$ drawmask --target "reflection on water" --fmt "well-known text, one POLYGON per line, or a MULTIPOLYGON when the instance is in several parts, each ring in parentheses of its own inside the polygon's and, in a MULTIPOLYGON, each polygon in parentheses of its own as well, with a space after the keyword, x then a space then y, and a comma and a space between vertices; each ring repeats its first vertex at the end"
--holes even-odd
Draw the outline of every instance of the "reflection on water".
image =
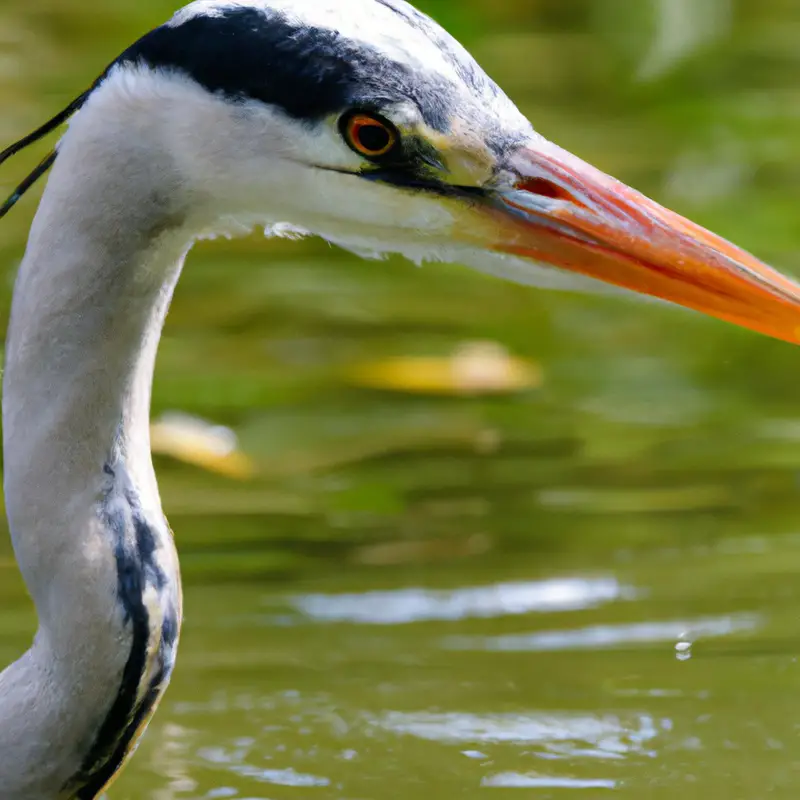
POLYGON ((632 595, 631 591, 621 587, 615 579, 557 579, 538 582, 505 584, 481 587, 464 587, 449 591, 437 591, 414 588, 358 594, 323 595, 304 595, 293 599, 294 607, 304 614, 318 620, 372 624, 398 624, 430 620, 457 620, 471 617, 486 618, 540 612, 566 611, 592 607, 632 595))
POLYGON ((632 752, 653 754, 652 750, 644 749, 644 745, 657 736, 655 724, 649 716, 624 720, 614 717, 583 716, 574 714, 497 714, 480 716, 472 714, 413 714, 391 713, 375 723, 395 732, 443 742, 492 743, 509 743, 539 746, 543 754, 560 757, 620 758, 632 752))
POLYGON ((197 752, 198 758, 213 766, 220 766, 227 769, 235 775, 253 779, 260 782, 284 786, 309 787, 329 785, 329 780, 317 776, 300 773, 291 768, 281 769, 266 769, 246 763, 249 748, 256 743, 252 740, 247 740, 239 743, 239 747, 229 750, 222 747, 210 748, 204 748, 197 752))
POLYGON ((590 779, 578 779, 551 777, 537 775, 513 773, 501 773, 482 779, 481 785, 487 787, 516 788, 542 788, 585 789, 615 789, 618 783, 614 780, 590 779))
MULTIPOLYGON (((607 648, 646 643, 653 643, 699 637, 708 638, 723 637, 735 632, 755 630, 759 625, 759 617, 754 615, 735 615, 721 617, 678 621, 657 621, 627 624, 594 626, 573 630, 564 630, 483 638, 452 638, 445 641, 444 646, 462 650, 479 649, 491 651, 539 651, 607 648)), ((679 645, 689 645, 689 642, 679 642, 679 645)))

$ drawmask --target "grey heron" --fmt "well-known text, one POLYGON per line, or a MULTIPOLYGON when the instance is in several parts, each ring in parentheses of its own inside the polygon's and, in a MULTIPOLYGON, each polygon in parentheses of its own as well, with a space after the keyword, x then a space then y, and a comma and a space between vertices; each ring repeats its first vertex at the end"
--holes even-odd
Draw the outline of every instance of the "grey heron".
POLYGON ((147 34, 116 59, 89 89, 49 122, 0 154, 0 162, 70 120, 57 146, 0 209, 2 217, 37 179, 51 169, 14 288, 3 381, 4 488, 15 555, 38 613, 39 627, 30 649, 0 674, 0 795, 11 800, 94 799, 110 783, 128 758, 164 692, 174 666, 181 619, 181 593, 177 555, 162 509, 150 455, 148 422, 152 376, 159 336, 186 254, 198 237, 263 225, 273 236, 309 232, 364 256, 398 252, 415 261, 453 261, 524 283, 559 284, 577 279, 598 280, 680 304, 788 341, 800 342, 800 288, 749 254, 615 181, 542 137, 460 45, 426 16, 400 0, 198 0, 147 34))

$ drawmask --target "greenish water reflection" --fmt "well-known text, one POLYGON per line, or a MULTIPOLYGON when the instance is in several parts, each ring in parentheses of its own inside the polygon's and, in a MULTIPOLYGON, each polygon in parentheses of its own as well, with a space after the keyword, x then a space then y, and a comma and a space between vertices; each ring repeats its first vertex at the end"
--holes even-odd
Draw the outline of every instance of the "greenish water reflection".
MULTIPOLYGON (((130 768, 111 793, 114 798, 322 798, 467 797, 514 786, 520 796, 654 797, 794 798, 798 785, 800 541, 796 538, 800 455, 800 350, 673 309, 606 298, 547 294, 508 285, 453 267, 361 262, 317 242, 267 242, 255 236, 242 242, 205 243, 192 254, 168 323, 156 376, 154 410, 181 409, 232 426, 263 471, 253 483, 227 481, 160 459, 159 473, 184 564, 187 596, 185 634, 174 684, 130 768), (400 354, 440 354, 475 338, 493 340, 543 366, 543 387, 508 399, 424 399, 357 389, 342 377, 351 363, 400 354)), ((799 9, 784 0, 551 0, 459 3, 433 0, 425 6, 462 37, 545 135, 791 272, 800 273, 798 66, 799 9)), ((9 142, 63 106, 138 34, 165 18, 173 6, 152 0, 90 5, 63 0, 7 1, 0 9, 0 140, 9 142)), ((5 539, 0 547, 0 659, 11 660, 28 642, 33 619, 5 539)), ((10 284, 35 204, 28 200, 0 225, 0 258, 7 269, 0 310, 5 327, 10 284)), ((23 163, 3 170, 4 189, 25 173, 23 163)))

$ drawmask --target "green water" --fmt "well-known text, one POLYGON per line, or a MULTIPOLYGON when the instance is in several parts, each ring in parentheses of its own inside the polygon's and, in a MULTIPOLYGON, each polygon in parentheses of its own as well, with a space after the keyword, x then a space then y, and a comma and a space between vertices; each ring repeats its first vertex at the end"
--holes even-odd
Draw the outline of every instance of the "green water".
MULTIPOLYGON (((177 408, 232 427, 262 471, 252 482, 229 481, 162 458, 156 463, 181 554, 187 590, 184 636, 174 681, 134 760, 109 795, 119 800, 186 798, 374 800, 465 797, 796 798, 800 784, 800 350, 678 310, 605 298, 548 294, 503 284, 454 267, 414 268, 398 260, 364 263, 317 242, 276 243, 254 238, 202 244, 190 257, 165 333, 155 382, 154 413, 177 408), (356 388, 342 377, 352 363, 396 355, 438 355, 474 339, 493 340, 542 366, 540 389, 501 399, 429 399, 356 388)), ((800 62, 800 6, 787 0, 431 0, 425 6, 458 34, 547 136, 778 265, 800 275, 800 62)), ((90 4, 64 0, 4 0, 0 8, 0 141, 11 141, 62 107, 138 34, 165 19, 173 7, 153 0, 90 4)), ((4 536, 0 545, 0 662, 13 659, 29 641, 35 622, 4 536)), ((35 204, 29 197, 0 225, 1 313, 4 328, 10 287, 35 204)), ((3 167, 0 188, 9 189, 42 152, 3 167)))

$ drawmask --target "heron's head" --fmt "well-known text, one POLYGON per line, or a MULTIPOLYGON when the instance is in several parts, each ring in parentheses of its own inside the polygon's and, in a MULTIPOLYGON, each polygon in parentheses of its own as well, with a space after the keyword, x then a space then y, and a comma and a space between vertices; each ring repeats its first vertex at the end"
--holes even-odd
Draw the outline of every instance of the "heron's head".
POLYGON ((788 341, 800 342, 800 288, 739 248, 662 207, 543 138, 463 48, 438 25, 402 0, 199 0, 128 48, 79 104, 110 116, 126 105, 129 136, 147 147, 152 131, 157 131, 185 198, 212 218, 227 217, 268 223, 272 230, 305 230, 363 254, 401 253, 415 260, 456 261, 522 282, 558 284, 587 277, 689 307, 788 341))

